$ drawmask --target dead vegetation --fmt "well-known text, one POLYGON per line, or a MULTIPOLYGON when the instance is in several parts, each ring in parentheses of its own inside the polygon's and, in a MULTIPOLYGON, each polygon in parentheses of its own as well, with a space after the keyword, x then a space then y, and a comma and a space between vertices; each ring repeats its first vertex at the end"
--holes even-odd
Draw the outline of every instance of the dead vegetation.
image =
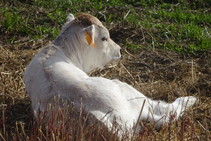
MULTIPOLYGON (((131 85, 147 96, 153 99, 157 99, 172 102, 177 98, 183 96, 197 96, 200 100, 200 104, 195 106, 187 111, 182 117, 175 122, 170 121, 168 125, 158 132, 154 128, 152 124, 146 123, 139 123, 144 126, 144 130, 132 139, 137 140, 211 140, 211 55, 211 51, 201 51, 196 54, 192 53, 181 53, 170 50, 160 50, 155 48, 151 49, 136 49, 135 51, 124 46, 122 59, 106 66, 103 70, 95 70, 90 73, 90 76, 98 76, 105 77, 109 79, 118 79, 131 85)), ((92 128, 95 126, 87 126, 85 131, 78 128, 77 132, 63 134, 64 127, 57 130, 48 126, 41 127, 33 118, 30 101, 25 91, 23 79, 24 70, 31 60, 41 48, 50 43, 49 39, 40 40, 36 42, 26 35, 16 36, 15 31, 7 34, 0 28, 0 87, 0 140, 86 140, 117 140, 115 133, 108 133, 106 129, 102 128, 92 128), (6 41, 13 38, 15 35, 15 39, 12 43, 6 41), (84 136, 85 132, 90 134, 84 136)), ((117 26, 111 29, 111 37, 115 39, 119 44, 125 44, 125 39, 133 37, 135 31, 140 31, 139 34, 143 35, 140 27, 124 24, 124 28, 117 26), (122 35, 121 38, 115 35, 122 35), (132 29, 134 32, 130 32, 132 29)), ((152 37, 144 36, 140 42, 142 43, 152 37)), ((124 140, 128 139, 126 134, 124 140)), ((120 22, 116 25, 122 25, 120 22)), ((80 118, 75 121, 76 124, 80 118)))
MULTIPOLYGON (((211 124, 211 106, 210 102, 211 90, 210 83, 211 85, 211 59, 211 53, 208 51, 197 55, 174 52, 175 51, 151 50, 142 49, 134 53, 130 53, 130 51, 125 48, 122 59, 106 66, 103 70, 95 70, 89 74, 92 76, 99 76, 111 79, 118 79, 127 83, 133 86, 141 92, 153 99, 159 99, 171 102, 181 96, 194 95, 200 99, 200 104, 187 112, 177 121, 173 123, 169 123, 169 126, 165 127, 159 132, 155 131, 152 124, 142 123, 145 127, 143 133, 135 137, 145 140, 158 140, 162 139, 175 140, 179 140, 183 139, 188 140, 195 140, 210 139, 211 124)), ((33 46, 29 38, 27 41, 10 44, 1 41, 1 68, 0 66, 1 73, 0 75, 1 83, 0 87, 1 95, 0 99, 1 103, 1 114, 0 131, 2 139, 16 139, 17 140, 30 138, 31 128, 36 125, 32 113, 30 106, 30 101, 28 98, 24 88, 24 84, 22 75, 26 66, 42 46, 50 42, 46 40, 41 43, 33 43, 33 46)))

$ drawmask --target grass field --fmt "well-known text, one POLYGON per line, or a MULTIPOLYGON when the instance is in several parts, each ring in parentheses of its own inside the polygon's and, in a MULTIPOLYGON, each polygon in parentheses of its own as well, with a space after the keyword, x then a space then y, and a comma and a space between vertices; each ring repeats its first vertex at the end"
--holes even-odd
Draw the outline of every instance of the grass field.
MULTIPOLYGON (((90 73, 90 76, 101 76, 111 79, 116 78, 131 85, 147 96, 153 99, 159 99, 170 102, 181 96, 185 96, 189 95, 198 97, 201 103, 190 109, 177 121, 169 124, 158 132, 154 129, 152 124, 146 123, 141 123, 145 128, 140 134, 133 137, 133 140, 211 140, 211 32, 211 0, 114 0, 48 0, 0 0, 0 108, 0 140, 108 140, 117 140, 116 133, 109 133, 103 128, 92 126, 88 126, 83 129, 75 124, 72 126, 74 132, 66 133, 63 128, 57 129, 50 126, 42 126, 34 120, 30 105, 30 101, 25 91, 23 76, 24 70, 31 60, 41 48, 48 44, 57 36, 69 13, 76 15, 82 12, 89 13, 97 17, 109 29, 112 39, 123 48, 123 52, 122 59, 112 64, 107 65, 103 70, 95 70, 90 73)), ((129 140, 126 134, 122 139, 129 140)))

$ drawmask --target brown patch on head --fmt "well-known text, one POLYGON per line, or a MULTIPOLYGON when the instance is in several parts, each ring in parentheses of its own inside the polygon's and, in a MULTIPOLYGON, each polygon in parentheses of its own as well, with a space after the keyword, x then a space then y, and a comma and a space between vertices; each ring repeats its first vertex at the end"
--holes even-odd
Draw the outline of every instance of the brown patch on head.
POLYGON ((90 26, 93 24, 96 25, 103 26, 101 22, 95 17, 89 14, 81 13, 76 17, 76 20, 82 25, 87 26, 85 27, 90 26))

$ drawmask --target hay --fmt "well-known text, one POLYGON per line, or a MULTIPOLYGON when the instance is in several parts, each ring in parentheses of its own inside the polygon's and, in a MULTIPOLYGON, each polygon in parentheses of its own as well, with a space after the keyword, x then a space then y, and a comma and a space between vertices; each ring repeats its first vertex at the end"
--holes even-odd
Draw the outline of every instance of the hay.
MULTIPOLYGON (((181 118, 165 127, 164 126, 160 132, 155 131, 152 124, 148 123, 142 123, 145 127, 141 134, 135 138, 159 140, 161 139, 178 140, 183 139, 187 140, 196 139, 196 140, 210 138, 211 124, 211 106, 210 102, 211 90, 211 65, 210 60, 211 56, 211 52, 205 52, 197 55, 193 55, 182 53, 177 53, 173 51, 153 50, 155 51, 143 49, 135 53, 129 53, 129 51, 125 49, 122 59, 106 66, 103 70, 95 70, 90 73, 90 76, 99 76, 111 79, 118 79, 131 85, 147 96, 153 99, 159 99, 171 102, 181 96, 197 96, 200 100, 200 104, 187 111, 181 118)), ((1 51, 0 56, 1 67, 0 80, 1 121, 0 126, 2 127, 0 131, 2 138, 11 139, 20 135, 20 138, 24 138, 28 136, 23 132, 29 128, 33 121, 32 117, 33 117, 30 105, 30 101, 24 89, 23 74, 25 68, 41 47, 42 44, 46 45, 50 42, 46 40, 41 44, 40 42, 31 44, 29 37, 27 41, 19 42, 13 44, 1 43, 0 46, 1 51)))

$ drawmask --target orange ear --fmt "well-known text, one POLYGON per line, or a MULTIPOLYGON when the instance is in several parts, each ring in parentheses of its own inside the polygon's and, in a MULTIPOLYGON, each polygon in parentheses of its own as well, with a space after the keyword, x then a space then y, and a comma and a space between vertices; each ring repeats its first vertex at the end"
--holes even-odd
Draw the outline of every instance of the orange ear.
POLYGON ((88 31, 85 31, 87 43, 90 45, 93 43, 93 46, 96 48, 95 42, 94 44, 92 38, 87 32, 88 31))
POLYGON ((92 41, 92 40, 91 36, 86 32, 88 31, 85 31, 86 37, 86 39, 89 45, 91 45, 92 41))
POLYGON ((95 42, 94 44, 93 42, 93 46, 96 48, 95 42))

